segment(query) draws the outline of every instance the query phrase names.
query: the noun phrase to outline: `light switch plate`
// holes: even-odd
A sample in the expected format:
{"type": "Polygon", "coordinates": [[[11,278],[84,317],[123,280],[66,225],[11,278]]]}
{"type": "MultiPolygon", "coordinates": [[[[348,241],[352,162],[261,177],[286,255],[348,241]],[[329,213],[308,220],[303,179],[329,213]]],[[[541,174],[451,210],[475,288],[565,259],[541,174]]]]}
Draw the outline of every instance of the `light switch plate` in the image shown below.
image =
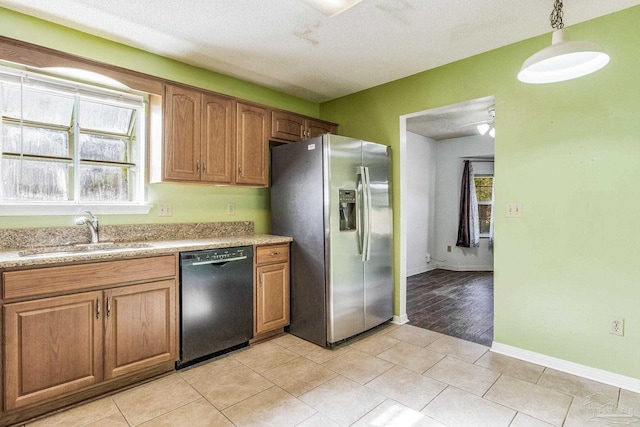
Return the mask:
{"type": "Polygon", "coordinates": [[[158,216],[163,216],[167,217],[168,216],[172,216],[172,207],[171,203],[159,203],[158,206],[158,216]]]}
{"type": "Polygon", "coordinates": [[[520,203],[508,203],[506,206],[506,217],[511,218],[518,218],[522,217],[522,207],[520,203]]]}
{"type": "Polygon", "coordinates": [[[235,203],[228,203],[227,210],[228,215],[235,215],[235,203]]]}

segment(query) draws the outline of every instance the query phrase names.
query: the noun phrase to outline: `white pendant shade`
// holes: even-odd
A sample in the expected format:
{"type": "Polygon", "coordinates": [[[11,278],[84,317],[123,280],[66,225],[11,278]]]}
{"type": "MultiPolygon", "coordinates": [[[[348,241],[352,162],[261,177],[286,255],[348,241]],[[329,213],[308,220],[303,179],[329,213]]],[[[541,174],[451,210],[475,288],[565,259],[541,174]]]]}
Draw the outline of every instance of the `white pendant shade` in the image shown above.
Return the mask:
{"type": "Polygon", "coordinates": [[[595,72],[609,63],[609,57],[597,43],[582,41],[567,41],[564,28],[553,32],[552,39],[552,45],[534,54],[525,61],[518,75],[518,79],[523,82],[536,84],[558,82],[577,78],[595,72]]]}

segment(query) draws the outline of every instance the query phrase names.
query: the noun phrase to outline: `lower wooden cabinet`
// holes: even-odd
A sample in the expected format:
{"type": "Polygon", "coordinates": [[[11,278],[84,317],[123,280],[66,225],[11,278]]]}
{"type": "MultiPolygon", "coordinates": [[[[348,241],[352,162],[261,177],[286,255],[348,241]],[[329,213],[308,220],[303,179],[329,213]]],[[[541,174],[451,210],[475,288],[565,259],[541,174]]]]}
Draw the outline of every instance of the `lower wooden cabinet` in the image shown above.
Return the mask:
{"type": "Polygon", "coordinates": [[[255,265],[255,279],[254,331],[256,335],[282,328],[290,323],[290,290],[289,279],[290,275],[289,258],[289,245],[260,246],[256,247],[255,265]]]}
{"type": "Polygon", "coordinates": [[[176,356],[176,297],[176,285],[175,280],[162,281],[113,289],[105,292],[105,317],[104,378],[108,379],[127,374],[161,363],[175,360],[176,356]]]}
{"type": "Polygon", "coordinates": [[[102,381],[103,320],[96,309],[102,304],[102,292],[88,292],[79,294],[4,305],[5,347],[5,366],[4,409],[9,410],[39,402],[66,393],[84,388],[102,381]]]}
{"type": "Polygon", "coordinates": [[[59,398],[84,393],[94,387],[108,387],[107,380],[132,381],[164,365],[172,369],[177,356],[176,256],[172,255],[145,259],[104,262],[16,271],[3,273],[3,294],[5,298],[13,288],[34,299],[20,301],[18,296],[3,302],[3,366],[4,378],[2,411],[26,411],[36,413],[33,408],[59,398]],[[54,284],[64,280],[67,295],[44,297],[55,289],[54,284]],[[34,296],[25,289],[42,289],[43,297],[34,296]],[[85,290],[96,287],[96,283],[102,283],[99,290],[85,290]],[[28,287],[30,276],[34,283],[28,287]],[[17,284],[26,284],[22,289],[17,284]]]}

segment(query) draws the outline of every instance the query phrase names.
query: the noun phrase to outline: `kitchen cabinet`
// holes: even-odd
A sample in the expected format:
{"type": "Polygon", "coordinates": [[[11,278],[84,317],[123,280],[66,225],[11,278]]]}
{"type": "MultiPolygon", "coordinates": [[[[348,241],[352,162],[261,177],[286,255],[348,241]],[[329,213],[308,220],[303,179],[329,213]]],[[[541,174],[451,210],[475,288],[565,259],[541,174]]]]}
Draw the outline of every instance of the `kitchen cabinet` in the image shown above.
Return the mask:
{"type": "Polygon", "coordinates": [[[289,259],[289,244],[278,244],[280,245],[256,246],[255,267],[254,319],[256,336],[266,332],[273,331],[288,325],[290,320],[290,313],[289,278],[290,274],[289,259]]]}
{"type": "Polygon", "coordinates": [[[233,184],[232,164],[233,152],[234,99],[180,86],[166,84],[165,88],[164,107],[164,143],[163,180],[174,181],[205,182],[225,184],[233,184]]]}
{"type": "Polygon", "coordinates": [[[131,286],[119,287],[104,292],[105,310],[104,378],[108,379],[136,372],[144,368],[165,362],[171,362],[177,360],[176,341],[176,297],[175,299],[176,283],[173,279],[131,286]]]}
{"type": "Polygon", "coordinates": [[[97,314],[97,308],[101,304],[102,292],[87,292],[82,294],[64,296],[4,305],[5,365],[4,409],[8,410],[38,402],[65,393],[75,391],[102,381],[102,319],[97,314]]]}
{"type": "Polygon", "coordinates": [[[237,168],[236,184],[241,184],[255,186],[268,186],[268,128],[268,112],[267,108],[255,105],[238,102],[236,111],[237,123],[236,150],[237,168]]]}
{"type": "Polygon", "coordinates": [[[293,142],[308,139],[326,133],[337,133],[337,126],[336,124],[315,119],[284,111],[274,110],[271,117],[271,139],[293,142]]]}
{"type": "Polygon", "coordinates": [[[268,140],[269,132],[268,109],[262,106],[241,102],[229,97],[185,87],[167,84],[165,88],[164,109],[164,124],[163,161],[159,162],[164,170],[160,181],[174,181],[247,186],[268,186],[268,140]]]}
{"type": "Polygon", "coordinates": [[[135,381],[134,377],[147,369],[165,364],[169,371],[177,358],[176,313],[176,255],[154,257],[3,272],[3,333],[6,341],[3,349],[4,367],[4,412],[46,402],[58,397],[80,392],[104,382],[129,375],[135,381]]]}

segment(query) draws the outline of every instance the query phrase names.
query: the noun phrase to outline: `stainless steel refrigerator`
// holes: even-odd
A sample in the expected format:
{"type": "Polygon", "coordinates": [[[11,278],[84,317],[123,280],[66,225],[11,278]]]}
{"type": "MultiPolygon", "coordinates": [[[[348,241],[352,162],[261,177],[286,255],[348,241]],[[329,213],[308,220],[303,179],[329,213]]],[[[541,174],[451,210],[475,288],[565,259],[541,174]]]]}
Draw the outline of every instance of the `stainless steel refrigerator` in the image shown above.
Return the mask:
{"type": "Polygon", "coordinates": [[[322,346],[330,346],[386,322],[393,317],[392,216],[390,184],[390,148],[379,144],[336,135],[327,134],[307,140],[273,147],[271,151],[271,199],[272,233],[294,237],[291,248],[291,316],[290,333],[322,346]]]}

